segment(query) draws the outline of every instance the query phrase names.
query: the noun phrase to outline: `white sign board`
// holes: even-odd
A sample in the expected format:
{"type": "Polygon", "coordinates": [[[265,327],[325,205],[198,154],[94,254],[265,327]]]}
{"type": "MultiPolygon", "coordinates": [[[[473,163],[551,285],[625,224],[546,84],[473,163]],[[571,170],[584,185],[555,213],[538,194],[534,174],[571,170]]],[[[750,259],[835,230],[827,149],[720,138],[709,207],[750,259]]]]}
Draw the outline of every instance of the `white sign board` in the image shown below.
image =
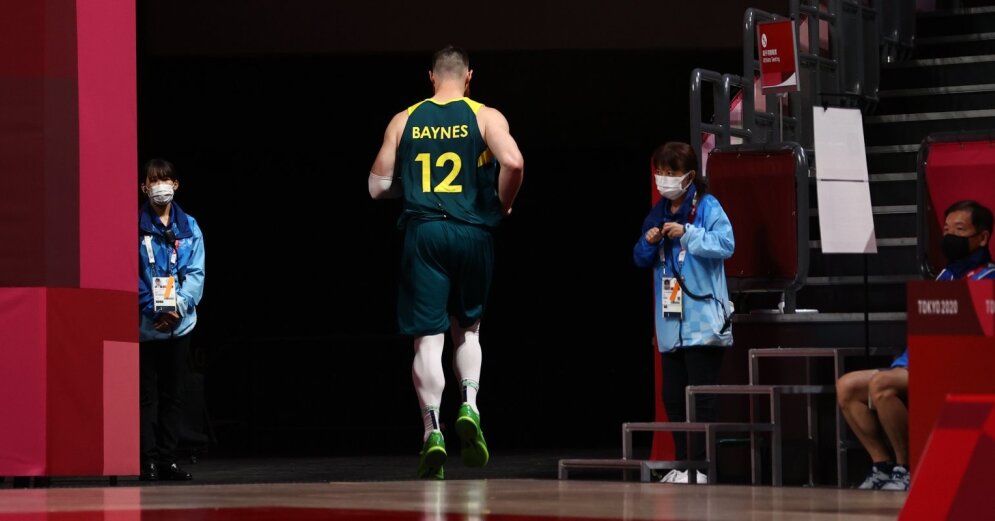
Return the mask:
{"type": "Polygon", "coordinates": [[[861,114],[859,110],[815,107],[813,111],[813,123],[821,247],[822,253],[876,253],[877,250],[869,188],[861,114]]]}
{"type": "Polygon", "coordinates": [[[830,108],[825,110],[817,107],[813,109],[813,126],[816,155],[816,175],[819,180],[835,180],[868,181],[867,163],[862,124],[862,116],[860,111],[856,109],[830,108]]]}

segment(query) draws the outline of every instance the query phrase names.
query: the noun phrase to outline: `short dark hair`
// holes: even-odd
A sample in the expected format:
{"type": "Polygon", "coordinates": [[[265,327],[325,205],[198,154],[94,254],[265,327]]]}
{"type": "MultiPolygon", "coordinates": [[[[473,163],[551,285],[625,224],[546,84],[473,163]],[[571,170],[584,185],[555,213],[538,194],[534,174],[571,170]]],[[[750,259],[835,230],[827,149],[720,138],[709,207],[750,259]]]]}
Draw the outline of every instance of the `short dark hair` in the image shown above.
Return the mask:
{"type": "Polygon", "coordinates": [[[993,214],[991,210],[977,202],[972,200],[963,200],[954,203],[945,210],[944,217],[948,216],[952,213],[958,211],[968,211],[971,215],[971,222],[977,231],[988,231],[991,235],[993,228],[993,214]]]}
{"type": "Polygon", "coordinates": [[[668,142],[660,146],[653,152],[652,159],[652,163],[655,168],[666,167],[676,171],[682,171],[686,173],[692,170],[697,171],[693,181],[696,188],[697,194],[699,197],[705,194],[708,190],[708,184],[707,180],[698,169],[698,162],[695,151],[689,144],[682,142],[668,142]]]}
{"type": "Polygon", "coordinates": [[[461,48],[450,45],[435,52],[432,59],[432,70],[435,75],[452,76],[458,75],[469,69],[469,56],[467,52],[461,48]]]}
{"type": "Polygon", "coordinates": [[[143,169],[142,182],[149,181],[153,182],[158,181],[179,181],[178,177],[173,166],[170,162],[160,158],[155,158],[148,161],[143,169]]]}

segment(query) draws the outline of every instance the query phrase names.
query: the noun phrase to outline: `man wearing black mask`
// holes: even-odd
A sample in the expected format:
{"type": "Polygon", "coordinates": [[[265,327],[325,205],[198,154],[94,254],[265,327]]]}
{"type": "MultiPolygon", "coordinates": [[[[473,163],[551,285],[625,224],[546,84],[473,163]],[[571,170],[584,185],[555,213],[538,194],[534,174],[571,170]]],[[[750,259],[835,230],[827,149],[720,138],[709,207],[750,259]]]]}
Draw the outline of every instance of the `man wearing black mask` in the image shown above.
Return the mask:
{"type": "MultiPolygon", "coordinates": [[[[839,405],[847,422],[871,457],[873,464],[870,472],[858,489],[908,490],[910,479],[908,468],[908,412],[906,404],[908,385],[908,351],[894,361],[889,369],[855,371],[842,376],[836,386],[839,405]],[[885,435],[894,453],[894,460],[885,442],[885,435]]],[[[946,267],[937,277],[938,281],[995,279],[995,269],[989,249],[993,226],[993,215],[991,210],[974,201],[966,200],[952,204],[946,211],[941,246],[948,263],[946,267]]]]}

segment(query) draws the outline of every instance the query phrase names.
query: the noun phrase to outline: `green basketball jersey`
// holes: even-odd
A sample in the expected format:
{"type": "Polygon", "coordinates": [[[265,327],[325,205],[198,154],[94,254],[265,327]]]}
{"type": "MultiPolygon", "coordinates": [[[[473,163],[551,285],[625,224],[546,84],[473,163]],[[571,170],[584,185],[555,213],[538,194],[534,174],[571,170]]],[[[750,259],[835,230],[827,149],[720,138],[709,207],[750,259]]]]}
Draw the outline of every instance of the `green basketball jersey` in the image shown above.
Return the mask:
{"type": "Polygon", "coordinates": [[[501,206],[497,192],[499,165],[485,145],[477,124],[476,113],[483,105],[466,98],[459,98],[442,103],[427,99],[409,108],[407,121],[398,147],[395,176],[400,176],[404,190],[404,210],[399,223],[402,227],[409,219],[435,220],[452,218],[470,224],[496,228],[501,219],[501,206]]]}

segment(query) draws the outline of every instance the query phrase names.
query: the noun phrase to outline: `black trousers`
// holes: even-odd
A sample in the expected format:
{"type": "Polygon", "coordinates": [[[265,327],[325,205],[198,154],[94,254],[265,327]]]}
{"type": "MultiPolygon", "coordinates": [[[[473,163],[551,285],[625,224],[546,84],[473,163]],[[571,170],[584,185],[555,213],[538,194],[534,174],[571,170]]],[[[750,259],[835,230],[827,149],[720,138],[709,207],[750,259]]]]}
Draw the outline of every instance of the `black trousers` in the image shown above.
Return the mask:
{"type": "Polygon", "coordinates": [[[187,379],[190,336],[186,336],[160,341],[140,342],[140,451],[143,462],[163,462],[169,464],[175,461],[175,451],[179,441],[182,418],[183,398],[185,394],[184,385],[187,379]]]}
{"type": "MultiPolygon", "coordinates": [[[[681,422],[687,419],[686,411],[685,388],[689,385],[717,385],[722,360],[726,347],[698,347],[678,348],[662,354],[662,396],[669,422],[681,422]]],[[[717,419],[718,399],[717,395],[697,395],[696,421],[701,422],[713,421],[717,419]]],[[[673,432],[675,447],[675,459],[686,459],[688,453],[687,434],[682,432],[673,432]]],[[[692,434],[692,459],[705,459],[704,434],[692,434]]]]}

